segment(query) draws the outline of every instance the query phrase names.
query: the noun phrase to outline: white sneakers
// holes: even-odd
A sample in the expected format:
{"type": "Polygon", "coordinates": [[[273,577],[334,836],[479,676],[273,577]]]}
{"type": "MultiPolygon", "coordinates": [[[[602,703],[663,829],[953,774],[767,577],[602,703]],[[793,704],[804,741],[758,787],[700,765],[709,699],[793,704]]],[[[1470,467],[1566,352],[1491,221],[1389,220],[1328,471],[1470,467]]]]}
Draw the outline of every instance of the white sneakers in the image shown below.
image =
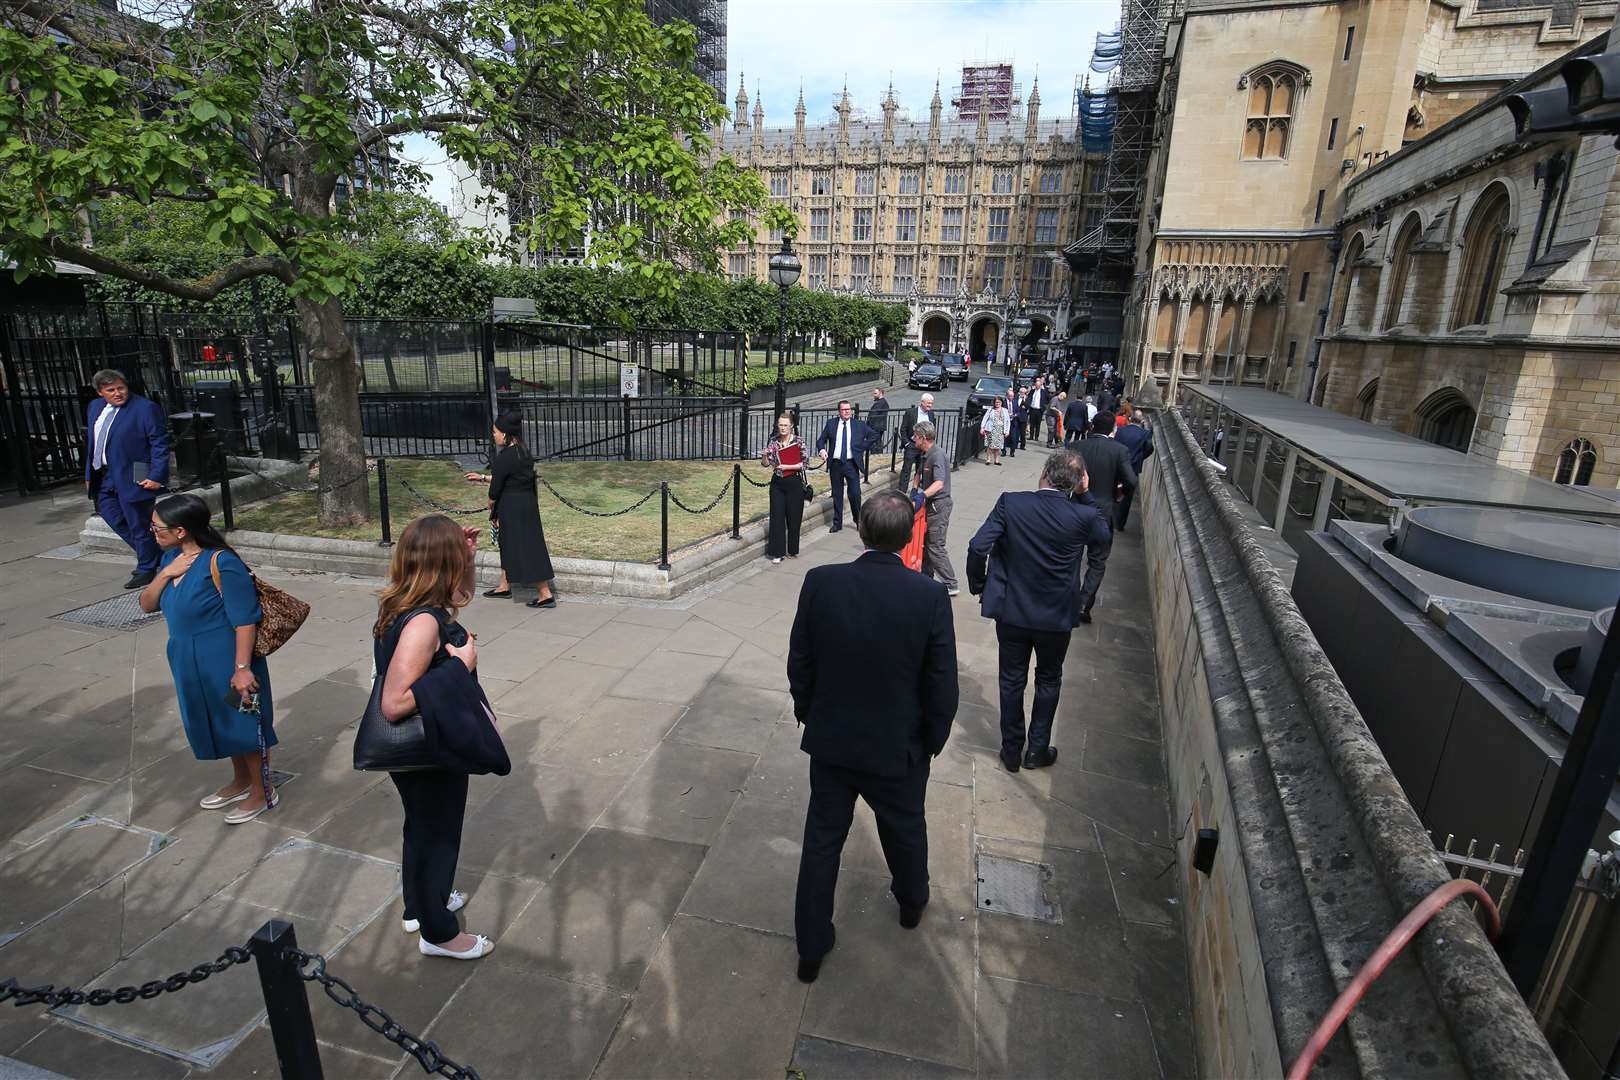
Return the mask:
{"type": "Polygon", "coordinates": [[[494,943],[481,935],[475,935],[474,945],[465,951],[456,951],[437,946],[419,938],[419,950],[423,956],[450,958],[460,960],[474,960],[479,959],[493,951],[494,943]]]}
{"type": "MultiPolygon", "coordinates": [[[[467,901],[466,895],[459,891],[452,891],[447,904],[447,910],[453,913],[462,909],[467,901]]],[[[408,934],[420,932],[420,922],[416,919],[404,918],[401,922],[402,930],[408,934]]]]}

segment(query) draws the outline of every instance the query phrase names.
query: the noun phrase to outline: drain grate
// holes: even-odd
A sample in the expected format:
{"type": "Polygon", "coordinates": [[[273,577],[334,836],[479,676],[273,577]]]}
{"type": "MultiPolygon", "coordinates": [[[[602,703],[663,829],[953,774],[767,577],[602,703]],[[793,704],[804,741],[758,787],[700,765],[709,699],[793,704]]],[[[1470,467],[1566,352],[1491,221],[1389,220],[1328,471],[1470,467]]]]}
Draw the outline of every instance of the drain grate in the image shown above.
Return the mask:
{"type": "Polygon", "coordinates": [[[145,613],[138,607],[139,590],[132,590],[109,599],[101,601],[76,609],[58,614],[55,618],[65,621],[104,628],[122,630],[136,630],[162,617],[161,613],[145,613]]]}
{"type": "Polygon", "coordinates": [[[1053,881],[1053,871],[1049,865],[1023,862],[981,853],[977,859],[977,886],[978,906],[982,910],[1060,925],[1063,920],[1053,881]]]}

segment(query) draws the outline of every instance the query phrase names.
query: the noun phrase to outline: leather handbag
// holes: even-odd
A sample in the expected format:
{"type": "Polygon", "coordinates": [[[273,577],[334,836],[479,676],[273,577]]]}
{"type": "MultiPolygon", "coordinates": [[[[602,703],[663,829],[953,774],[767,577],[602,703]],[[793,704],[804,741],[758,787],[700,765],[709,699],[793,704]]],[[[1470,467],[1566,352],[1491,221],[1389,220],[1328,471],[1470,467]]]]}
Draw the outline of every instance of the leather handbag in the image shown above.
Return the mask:
{"type": "MultiPolygon", "coordinates": [[[[266,657],[281,647],[305,622],[311,610],[310,605],[298,599],[285,591],[258,578],[250,572],[261,609],[261,619],[256,628],[253,649],[254,657],[266,657]]],[[[217,591],[223,596],[218,563],[218,550],[211,557],[211,574],[217,591]]]]}
{"type": "MultiPolygon", "coordinates": [[[[353,751],[353,768],[358,771],[410,772],[443,767],[429,753],[424,721],[419,711],[397,721],[391,721],[382,713],[381,700],[387,673],[386,669],[376,672],[371,694],[357,729],[353,751]]],[[[434,655],[434,664],[443,656],[444,624],[437,611],[423,608],[411,611],[400,617],[395,626],[401,626],[421,610],[432,610],[440,625],[440,651],[434,655]]]]}

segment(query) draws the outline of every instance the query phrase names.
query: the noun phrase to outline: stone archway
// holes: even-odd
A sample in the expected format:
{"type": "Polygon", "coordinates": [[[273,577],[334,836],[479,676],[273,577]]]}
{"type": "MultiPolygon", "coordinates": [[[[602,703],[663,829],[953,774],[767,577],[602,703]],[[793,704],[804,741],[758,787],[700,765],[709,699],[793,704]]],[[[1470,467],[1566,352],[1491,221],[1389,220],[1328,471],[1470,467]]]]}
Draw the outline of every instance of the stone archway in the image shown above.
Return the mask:
{"type": "Polygon", "coordinates": [[[1046,348],[1034,349],[1036,345],[1043,342],[1050,343],[1055,332],[1051,321],[1044,316],[1030,315],[1031,329],[1024,342],[1026,349],[1025,354],[1021,360],[1020,366],[1036,366],[1046,359],[1046,348]]]}
{"type": "MultiPolygon", "coordinates": [[[[968,337],[969,358],[974,362],[984,362],[991,350],[997,350],[1000,343],[1001,327],[999,319],[991,315],[983,315],[974,319],[970,325],[968,337]]],[[[998,350],[997,359],[1001,356],[998,350]]]]}
{"type": "Polygon", "coordinates": [[[948,350],[951,339],[951,321],[945,314],[935,313],[925,317],[922,323],[921,338],[924,349],[936,355],[948,350]]]}

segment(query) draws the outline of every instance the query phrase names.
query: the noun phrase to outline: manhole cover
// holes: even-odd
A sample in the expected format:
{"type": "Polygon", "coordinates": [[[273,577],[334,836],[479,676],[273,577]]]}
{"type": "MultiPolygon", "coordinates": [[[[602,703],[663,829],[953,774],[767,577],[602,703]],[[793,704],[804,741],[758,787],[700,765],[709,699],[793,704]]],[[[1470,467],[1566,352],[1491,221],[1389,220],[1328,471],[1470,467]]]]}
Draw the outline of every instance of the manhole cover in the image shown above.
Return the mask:
{"type": "Polygon", "coordinates": [[[131,590],[112,598],[59,614],[55,618],[70,622],[117,630],[135,630],[151,622],[162,618],[161,613],[144,613],[138,604],[140,590],[131,590]]]}
{"type": "Polygon", "coordinates": [[[1053,882],[1053,871],[1048,865],[1023,862],[980,853],[977,860],[977,894],[980,911],[987,911],[1056,924],[1063,922],[1053,882]]]}
{"type": "Polygon", "coordinates": [[[74,560],[81,558],[83,554],[78,543],[55,548],[39,553],[37,557],[49,559],[74,560]]]}

